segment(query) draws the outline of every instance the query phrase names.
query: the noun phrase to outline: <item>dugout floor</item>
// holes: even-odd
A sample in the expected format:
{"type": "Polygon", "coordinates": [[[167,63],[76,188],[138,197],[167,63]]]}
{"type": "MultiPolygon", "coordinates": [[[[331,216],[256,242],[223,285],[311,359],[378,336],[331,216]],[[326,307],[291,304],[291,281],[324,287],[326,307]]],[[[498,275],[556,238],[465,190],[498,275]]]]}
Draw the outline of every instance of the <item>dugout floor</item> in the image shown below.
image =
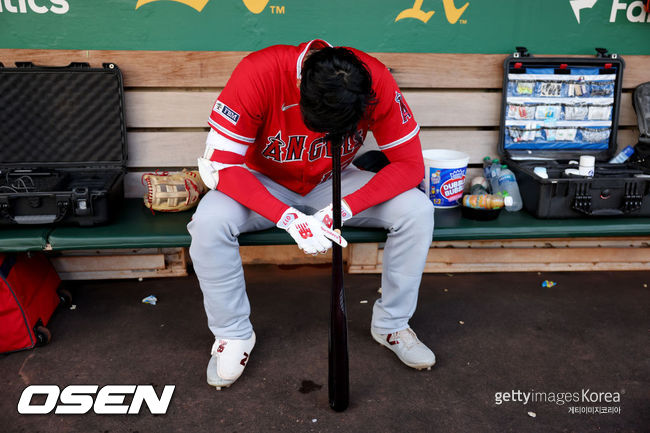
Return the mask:
{"type": "Polygon", "coordinates": [[[4,432],[311,432],[545,432],[556,431],[601,432],[643,432],[650,428],[650,274],[641,272],[458,274],[424,276],[419,305],[411,324],[422,340],[430,345],[439,359],[432,371],[412,371],[369,337],[369,322],[379,280],[377,275],[346,275],[349,330],[351,406],[344,414],[329,410],[327,393],[328,267],[297,267],[255,266],[246,268],[253,323],[258,340],[245,373],[232,388],[219,392],[205,384],[205,370],[212,341],[205,322],[201,293],[195,278],[85,282],[72,284],[76,309],[59,311],[50,325],[55,338],[47,347],[0,356],[0,430],[4,432]],[[16,405],[27,384],[55,384],[62,388],[71,384],[154,384],[159,393],[165,383],[177,385],[167,415],[151,415],[144,407],[140,415],[18,415],[16,405]],[[594,392],[620,393],[620,402],[589,402],[558,404],[554,402],[496,402],[496,393],[536,392],[539,397],[584,391],[593,398],[594,392]],[[620,413],[587,414],[569,413],[573,407],[620,408],[620,413]],[[156,306],[141,304],[141,299],[153,293],[159,298],[156,306]],[[558,282],[552,289],[540,286],[544,279],[558,282]]]}

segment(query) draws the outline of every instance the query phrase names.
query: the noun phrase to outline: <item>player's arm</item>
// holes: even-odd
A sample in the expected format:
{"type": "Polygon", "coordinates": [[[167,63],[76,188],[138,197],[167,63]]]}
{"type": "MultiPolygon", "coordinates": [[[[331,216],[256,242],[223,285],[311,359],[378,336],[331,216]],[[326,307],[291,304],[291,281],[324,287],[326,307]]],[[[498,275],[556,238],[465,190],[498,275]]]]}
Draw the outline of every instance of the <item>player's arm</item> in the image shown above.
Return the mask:
{"type": "Polygon", "coordinates": [[[289,207],[269,193],[265,186],[244,166],[247,146],[229,139],[211,129],[206,142],[206,149],[202,158],[198,160],[199,171],[204,182],[209,188],[221,191],[241,204],[274,222],[279,221],[282,215],[289,207]]]}
{"type": "Polygon", "coordinates": [[[344,199],[353,215],[392,198],[406,191],[415,187],[421,182],[424,172],[424,165],[419,136],[416,134],[413,138],[397,147],[383,150],[390,163],[373,176],[371,180],[358,190],[348,195],[344,199]]]}

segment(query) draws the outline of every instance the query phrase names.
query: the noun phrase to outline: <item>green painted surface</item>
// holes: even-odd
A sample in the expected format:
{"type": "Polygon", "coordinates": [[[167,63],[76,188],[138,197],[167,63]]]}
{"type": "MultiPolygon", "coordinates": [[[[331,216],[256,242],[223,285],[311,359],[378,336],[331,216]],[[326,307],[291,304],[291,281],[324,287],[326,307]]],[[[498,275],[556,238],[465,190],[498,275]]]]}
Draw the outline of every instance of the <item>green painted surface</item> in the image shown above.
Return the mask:
{"type": "MultiPolygon", "coordinates": [[[[433,240],[462,240],[585,237],[646,236],[650,231],[650,218],[605,218],[546,220],[538,219],[523,211],[514,213],[502,212],[498,219],[493,221],[477,221],[461,218],[460,208],[446,210],[437,210],[435,214],[435,228],[433,240]]],[[[194,211],[175,213],[160,213],[152,214],[139,199],[127,199],[116,220],[109,225],[93,227],[56,227],[47,238],[53,250],[78,249],[167,247],[190,246],[191,239],[186,227],[194,211]]],[[[281,229],[274,228],[269,230],[242,234],[239,238],[240,245],[262,245],[293,244],[291,237],[281,229]]],[[[343,235],[350,243],[381,242],[386,241],[386,231],[379,229],[361,229],[350,227],[343,227],[343,235]]]]}
{"type": "Polygon", "coordinates": [[[351,1],[333,0],[322,2],[297,0],[7,0],[0,0],[0,48],[155,50],[256,50],[272,44],[294,44],[319,36],[336,45],[353,46],[370,52],[510,53],[516,45],[525,45],[534,53],[591,54],[596,46],[621,54],[650,54],[650,23],[641,1],[617,0],[498,0],[361,0],[351,1]],[[575,11],[580,5],[579,22],[575,11]]]}

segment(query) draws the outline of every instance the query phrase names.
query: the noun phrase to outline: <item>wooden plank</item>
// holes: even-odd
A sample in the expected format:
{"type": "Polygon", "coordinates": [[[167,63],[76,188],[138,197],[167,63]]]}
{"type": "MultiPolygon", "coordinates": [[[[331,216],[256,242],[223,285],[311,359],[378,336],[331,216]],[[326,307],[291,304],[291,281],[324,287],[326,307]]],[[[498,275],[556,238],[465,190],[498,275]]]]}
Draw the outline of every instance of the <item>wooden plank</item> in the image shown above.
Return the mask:
{"type": "MultiPolygon", "coordinates": [[[[650,270],[650,262],[616,263],[608,263],[604,262],[592,263],[533,263],[519,264],[515,267],[509,267],[502,263],[483,263],[479,264],[465,263],[456,264],[442,263],[427,263],[424,269],[424,273],[464,273],[489,272],[552,272],[575,271],[646,271],[650,270]]],[[[348,267],[347,272],[351,274],[374,274],[381,273],[381,268],[369,266],[355,266],[348,267]]],[[[543,277],[540,277],[540,286],[541,282],[543,277]]]]}
{"type": "MultiPolygon", "coordinates": [[[[240,253],[243,264],[263,264],[294,265],[326,264],[332,262],[331,250],[327,253],[314,256],[306,254],[295,245],[272,245],[268,246],[244,246],[240,247],[240,253]]],[[[348,247],[343,250],[343,260],[348,261],[348,247]]]]}
{"type": "Polygon", "coordinates": [[[607,247],[630,248],[646,248],[650,247],[650,237],[623,237],[609,238],[588,237],[584,238],[557,238],[535,239],[481,240],[459,241],[436,241],[431,244],[431,249],[447,249],[454,248],[459,249],[466,248],[479,249],[502,248],[514,249],[519,248],[588,248],[607,247]]]}
{"type": "MultiPolygon", "coordinates": [[[[129,87],[223,87],[237,64],[247,53],[234,51],[209,52],[185,51],[137,51],[0,49],[0,61],[9,66],[18,61],[29,61],[43,65],[66,65],[72,62],[88,62],[94,67],[106,62],[116,63],[124,73],[125,85],[129,87]]],[[[404,88],[460,88],[464,89],[501,88],[503,75],[502,66],[507,54],[452,54],[430,53],[372,53],[391,69],[399,85],[404,88]]],[[[650,67],[650,56],[623,56],[626,63],[623,86],[629,90],[648,80],[647,72],[650,67]]]]}
{"type": "Polygon", "coordinates": [[[51,256],[51,260],[60,277],[64,280],[122,279],[127,278],[151,278],[187,276],[187,256],[185,248],[176,247],[177,248],[103,250],[73,250],[61,252],[51,256]]]}
{"type": "MultiPolygon", "coordinates": [[[[507,56],[502,54],[452,54],[430,53],[372,53],[380,60],[390,68],[400,87],[427,88],[458,88],[479,89],[484,88],[501,89],[503,78],[503,63],[507,56]]],[[[622,56],[626,64],[624,75],[623,88],[631,89],[649,80],[648,73],[650,69],[650,55],[622,56]]],[[[557,54],[552,56],[568,57],[572,58],[590,56],[590,52],[583,56],[568,56],[557,54]]],[[[542,54],[534,54],[538,57],[547,56],[542,54]]]]}
{"type": "MultiPolygon", "coordinates": [[[[441,92],[433,91],[406,91],[404,95],[421,127],[496,127],[500,124],[501,93],[494,92],[450,91],[441,92]]],[[[127,126],[134,128],[169,128],[206,127],[210,111],[218,95],[218,91],[198,91],[194,92],[176,91],[131,91],[126,93],[126,108],[127,126]]],[[[621,100],[621,112],[619,118],[619,126],[633,126],[638,123],[632,107],[631,94],[623,93],[621,100]]]]}
{"type": "MultiPolygon", "coordinates": [[[[635,262],[625,263],[617,262],[613,263],[609,262],[579,262],[557,263],[547,263],[543,262],[519,264],[516,266],[507,266],[507,263],[496,262],[494,263],[483,263],[479,264],[465,263],[458,264],[440,263],[426,263],[424,273],[446,273],[469,272],[551,272],[574,271],[645,271],[650,270],[650,262],[635,262]]],[[[543,280],[540,276],[540,287],[543,280]]]]}
{"type": "Polygon", "coordinates": [[[139,269],[112,271],[91,271],[69,272],[60,272],[59,277],[63,280],[81,280],[120,279],[138,279],[151,278],[174,277],[183,277],[188,276],[187,268],[175,267],[159,270],[147,269],[139,269]]]}
{"type": "MultiPolygon", "coordinates": [[[[512,249],[508,248],[490,249],[431,249],[427,257],[427,262],[458,263],[466,262],[471,263],[511,263],[515,264],[526,263],[569,263],[578,260],[582,262],[607,262],[612,263],[643,262],[650,262],[650,248],[627,248],[605,247],[603,248],[522,248],[512,249]]],[[[379,253],[379,263],[382,263],[383,249],[379,253]]]]}
{"type": "Polygon", "coordinates": [[[359,244],[352,244],[348,245],[348,258],[349,256],[348,264],[353,264],[358,266],[369,265],[376,265],[378,258],[378,251],[379,243],[361,243],[359,244]]]}
{"type": "MultiPolygon", "coordinates": [[[[203,154],[207,132],[201,131],[177,132],[128,132],[129,157],[128,166],[133,169],[140,167],[147,167],[163,169],[167,167],[180,167],[191,168],[197,165],[196,159],[203,154]]],[[[470,155],[470,164],[480,164],[484,156],[489,155],[494,157],[498,155],[496,145],[498,141],[498,130],[483,130],[461,129],[448,130],[442,129],[424,129],[419,133],[423,149],[431,149],[438,148],[460,150],[470,155]]],[[[638,129],[619,130],[617,146],[621,149],[626,146],[636,144],[638,140],[638,129]]],[[[378,149],[371,132],[367,138],[361,152],[378,149]]]]}
{"type": "MultiPolygon", "coordinates": [[[[463,241],[441,241],[433,242],[428,254],[424,272],[494,272],[527,271],[628,270],[650,270],[650,237],[628,237],[612,239],[593,238],[578,239],[567,238],[555,239],[501,240],[463,241]]],[[[383,250],[380,244],[372,244],[353,244],[349,246],[348,273],[382,273],[383,250]]]]}
{"type": "Polygon", "coordinates": [[[38,65],[59,66],[66,65],[72,62],[87,62],[94,67],[101,67],[102,63],[115,63],[122,70],[125,87],[223,87],[237,64],[248,53],[233,51],[211,52],[183,51],[124,51],[102,50],[34,50],[0,49],[0,61],[7,66],[17,61],[31,61],[38,65]]]}
{"type": "Polygon", "coordinates": [[[51,260],[58,272],[78,272],[101,271],[112,271],[136,269],[165,269],[165,256],[162,254],[131,254],[133,255],[73,256],[67,256],[53,257],[51,260]]]}

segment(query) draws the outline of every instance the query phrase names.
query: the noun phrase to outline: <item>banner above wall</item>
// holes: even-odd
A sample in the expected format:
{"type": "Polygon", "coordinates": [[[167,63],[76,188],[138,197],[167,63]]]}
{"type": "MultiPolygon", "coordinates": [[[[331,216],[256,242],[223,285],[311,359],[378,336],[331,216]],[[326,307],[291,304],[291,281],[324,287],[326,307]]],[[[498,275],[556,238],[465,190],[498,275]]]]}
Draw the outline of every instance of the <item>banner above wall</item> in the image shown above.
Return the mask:
{"type": "Polygon", "coordinates": [[[644,9],[645,1],[607,0],[555,0],[537,1],[505,0],[332,0],[325,2],[297,0],[0,0],[0,48],[152,50],[250,51],[274,44],[293,44],[318,37],[337,45],[353,46],[371,52],[508,53],[517,45],[522,45],[537,53],[585,54],[594,52],[594,47],[604,47],[619,54],[650,54],[650,13],[644,9]]]}

